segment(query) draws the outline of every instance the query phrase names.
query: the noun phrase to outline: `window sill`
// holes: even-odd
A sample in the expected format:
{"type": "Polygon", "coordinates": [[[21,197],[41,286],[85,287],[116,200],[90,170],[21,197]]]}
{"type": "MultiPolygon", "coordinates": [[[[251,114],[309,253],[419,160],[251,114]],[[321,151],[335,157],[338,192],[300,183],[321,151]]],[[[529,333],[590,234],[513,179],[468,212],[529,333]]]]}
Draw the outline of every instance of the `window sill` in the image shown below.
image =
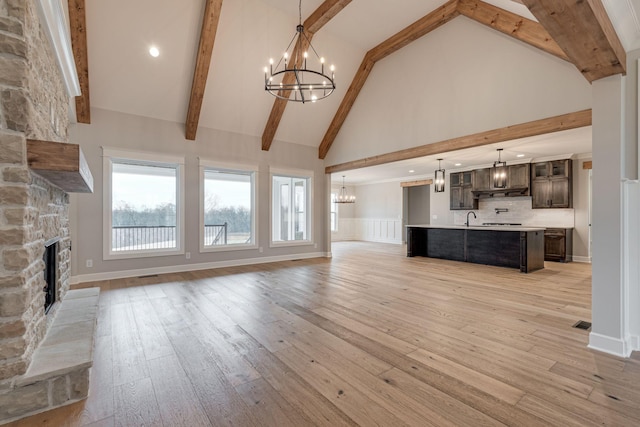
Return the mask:
{"type": "Polygon", "coordinates": [[[270,242],[270,248],[284,247],[305,246],[309,246],[314,245],[314,242],[313,242],[309,240],[306,240],[302,241],[292,241],[274,242],[270,242]]]}
{"type": "Polygon", "coordinates": [[[140,251],[119,252],[113,253],[107,253],[103,254],[103,260],[105,261],[127,259],[145,258],[156,257],[173,256],[184,255],[185,251],[181,249],[177,250],[173,249],[172,250],[140,251]]]}
{"type": "Polygon", "coordinates": [[[255,250],[259,248],[257,244],[250,244],[245,245],[244,244],[240,245],[228,245],[224,246],[206,247],[200,247],[200,253],[208,253],[237,251],[248,250],[255,250]]]}

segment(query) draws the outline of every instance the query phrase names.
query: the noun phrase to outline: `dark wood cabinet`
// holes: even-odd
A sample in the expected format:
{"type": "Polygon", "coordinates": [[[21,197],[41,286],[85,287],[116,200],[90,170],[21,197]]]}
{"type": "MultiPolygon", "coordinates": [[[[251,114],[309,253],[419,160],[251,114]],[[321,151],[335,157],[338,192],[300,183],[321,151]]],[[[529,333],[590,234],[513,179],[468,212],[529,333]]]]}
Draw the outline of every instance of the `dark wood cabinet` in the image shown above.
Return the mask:
{"type": "Polygon", "coordinates": [[[470,210],[478,208],[478,201],[474,199],[472,191],[473,189],[473,171],[467,171],[463,172],[458,172],[449,174],[450,180],[450,210],[470,210]]]}
{"type": "Polygon", "coordinates": [[[492,197],[499,196],[524,196],[529,195],[530,168],[529,164],[507,165],[507,188],[497,188],[493,187],[493,182],[491,178],[491,168],[478,169],[473,171],[473,191],[476,198],[492,197]]]}
{"type": "Polygon", "coordinates": [[[545,261],[551,261],[570,262],[572,259],[572,229],[558,228],[550,228],[545,230],[544,237],[545,255],[544,257],[545,261]]]}
{"type": "Polygon", "coordinates": [[[473,171],[473,189],[478,191],[491,190],[491,179],[490,168],[486,168],[484,169],[478,169],[473,171]]]}
{"type": "Polygon", "coordinates": [[[532,179],[537,180],[543,180],[551,178],[567,178],[571,176],[571,168],[572,162],[569,158],[564,160],[559,160],[535,163],[532,164],[532,179]]]}
{"type": "Polygon", "coordinates": [[[499,232],[491,230],[471,230],[467,236],[467,261],[473,263],[515,268],[520,268],[521,256],[513,256],[520,253],[521,233],[517,232],[499,232]]]}
{"type": "Polygon", "coordinates": [[[519,164],[515,165],[508,165],[508,188],[513,190],[520,189],[527,189],[526,192],[528,195],[528,191],[530,179],[530,171],[529,164],[519,164]]]}
{"type": "Polygon", "coordinates": [[[572,208],[572,162],[569,158],[565,160],[544,162],[535,163],[531,164],[531,184],[532,206],[534,209],[539,208],[572,208]]]}
{"type": "Polygon", "coordinates": [[[513,230],[505,229],[498,230],[487,228],[466,228],[462,227],[446,228],[424,226],[426,227],[407,227],[407,257],[423,256],[482,264],[516,268],[525,273],[544,268],[544,229],[513,230]]]}

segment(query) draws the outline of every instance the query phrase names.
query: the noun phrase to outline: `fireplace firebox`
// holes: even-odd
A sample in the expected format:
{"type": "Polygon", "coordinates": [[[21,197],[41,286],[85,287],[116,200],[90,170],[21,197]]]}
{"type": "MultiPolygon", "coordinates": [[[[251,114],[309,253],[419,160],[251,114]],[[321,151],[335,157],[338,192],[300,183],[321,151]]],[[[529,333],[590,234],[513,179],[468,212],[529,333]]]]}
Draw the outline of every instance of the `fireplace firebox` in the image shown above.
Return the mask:
{"type": "Polygon", "coordinates": [[[49,240],[45,244],[45,249],[43,257],[43,260],[45,264],[44,273],[45,285],[43,289],[45,293],[45,303],[44,305],[45,313],[47,313],[55,302],[56,298],[58,274],[58,254],[59,238],[49,240]]]}

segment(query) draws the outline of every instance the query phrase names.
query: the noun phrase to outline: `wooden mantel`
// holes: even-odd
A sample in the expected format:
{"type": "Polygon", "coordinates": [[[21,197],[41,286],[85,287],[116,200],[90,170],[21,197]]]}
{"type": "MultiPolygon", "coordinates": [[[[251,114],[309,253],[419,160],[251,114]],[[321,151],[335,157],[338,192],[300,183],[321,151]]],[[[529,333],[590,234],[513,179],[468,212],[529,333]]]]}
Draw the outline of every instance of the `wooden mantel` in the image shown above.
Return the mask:
{"type": "Polygon", "coordinates": [[[88,193],[93,193],[93,177],[79,145],[75,144],[47,141],[31,140],[27,139],[27,159],[30,169],[35,173],[67,192],[88,193]]]}

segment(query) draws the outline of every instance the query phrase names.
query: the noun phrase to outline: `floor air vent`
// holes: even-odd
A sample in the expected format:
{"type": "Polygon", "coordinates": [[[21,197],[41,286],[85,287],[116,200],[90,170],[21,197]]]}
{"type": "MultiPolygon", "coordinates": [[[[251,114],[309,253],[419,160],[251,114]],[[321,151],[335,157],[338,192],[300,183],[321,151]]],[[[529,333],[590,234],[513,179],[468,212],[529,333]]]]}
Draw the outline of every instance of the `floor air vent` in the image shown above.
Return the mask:
{"type": "Polygon", "coordinates": [[[586,330],[589,330],[591,327],[591,322],[581,321],[579,321],[572,326],[575,328],[586,330]]]}
{"type": "Polygon", "coordinates": [[[149,275],[139,276],[137,277],[141,279],[144,278],[155,278],[159,276],[156,274],[151,274],[149,275]]]}

